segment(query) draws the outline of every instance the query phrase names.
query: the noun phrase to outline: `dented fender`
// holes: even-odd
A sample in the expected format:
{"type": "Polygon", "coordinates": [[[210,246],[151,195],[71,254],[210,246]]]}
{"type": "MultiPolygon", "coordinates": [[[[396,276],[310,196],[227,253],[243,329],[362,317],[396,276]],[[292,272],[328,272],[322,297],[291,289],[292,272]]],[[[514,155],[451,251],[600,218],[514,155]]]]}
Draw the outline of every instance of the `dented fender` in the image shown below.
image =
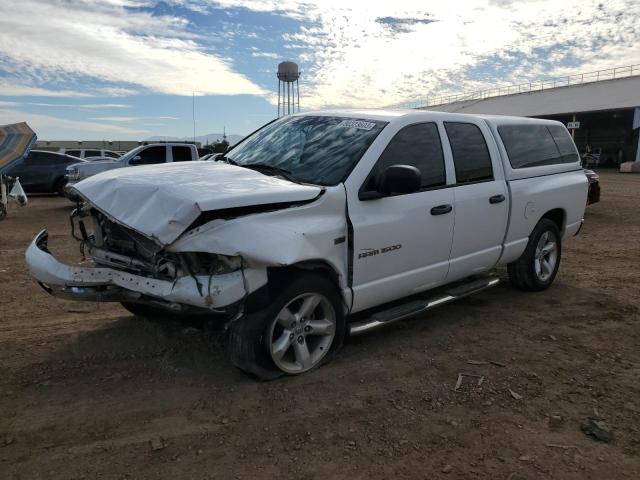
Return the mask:
{"type": "Polygon", "coordinates": [[[327,188],[320,198],[311,203],[269,212],[249,215],[228,220],[216,219],[187,232],[166,249],[170,252],[207,252],[230,256],[241,256],[249,267],[270,267],[289,266],[304,262],[321,261],[329,265],[337,275],[342,289],[347,288],[347,263],[348,259],[347,242],[346,200],[344,190],[341,186],[327,188]]]}

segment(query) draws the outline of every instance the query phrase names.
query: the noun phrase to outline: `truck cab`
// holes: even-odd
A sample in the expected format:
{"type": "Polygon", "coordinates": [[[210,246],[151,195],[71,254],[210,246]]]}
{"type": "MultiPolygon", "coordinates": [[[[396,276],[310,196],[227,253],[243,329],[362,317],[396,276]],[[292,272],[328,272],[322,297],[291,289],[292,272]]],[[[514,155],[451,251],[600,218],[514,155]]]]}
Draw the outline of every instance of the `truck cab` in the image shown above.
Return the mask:
{"type": "Polygon", "coordinates": [[[336,110],[292,115],[266,125],[226,153],[218,162],[180,163],[107,172],[74,185],[71,190],[85,202],[73,219],[96,268],[67,266],[58,262],[47,250],[45,230],[36,237],[25,255],[33,276],[53,295],[82,300],[117,301],[137,316],[216,315],[228,327],[230,357],[241,370],[263,379],[309,371],[332,357],[347,336],[365,333],[498,284],[494,269],[506,266],[512,285],[523,291],[540,291],[550,287],[559,271],[562,242],[577,234],[582,224],[587,194],[587,181],[576,149],[566,128],[558,122],[514,117],[480,116],[409,110],[336,110]]]}

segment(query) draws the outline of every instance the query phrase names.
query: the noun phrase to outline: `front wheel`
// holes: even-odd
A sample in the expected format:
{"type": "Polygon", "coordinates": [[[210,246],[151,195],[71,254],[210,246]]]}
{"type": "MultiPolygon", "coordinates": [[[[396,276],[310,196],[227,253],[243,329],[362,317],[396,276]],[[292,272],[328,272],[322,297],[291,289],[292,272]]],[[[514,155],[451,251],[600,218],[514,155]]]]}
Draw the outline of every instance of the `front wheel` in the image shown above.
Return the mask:
{"type": "Polygon", "coordinates": [[[539,291],[547,289],[553,282],[557,274],[561,258],[561,236],[557,225],[551,220],[544,218],[538,222],[531,235],[525,250],[519,259],[508,265],[509,278],[512,284],[521,290],[532,291],[539,291]]]}
{"type": "Polygon", "coordinates": [[[285,374],[294,375],[306,372],[329,360],[344,341],[345,327],[341,298],[335,286],[324,276],[316,274],[307,274],[295,277],[293,281],[276,294],[269,305],[264,310],[246,315],[232,323],[230,328],[229,347],[229,355],[233,364],[245,372],[262,380],[274,379],[285,374]]]}

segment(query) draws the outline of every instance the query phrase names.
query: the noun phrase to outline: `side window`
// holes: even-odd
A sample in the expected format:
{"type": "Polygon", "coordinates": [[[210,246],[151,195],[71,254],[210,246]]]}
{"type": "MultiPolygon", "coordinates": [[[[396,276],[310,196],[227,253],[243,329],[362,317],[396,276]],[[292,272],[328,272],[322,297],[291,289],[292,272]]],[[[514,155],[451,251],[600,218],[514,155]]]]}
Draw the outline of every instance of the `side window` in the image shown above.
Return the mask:
{"type": "Polygon", "coordinates": [[[422,180],[421,185],[422,189],[446,185],[446,177],[443,152],[440,137],[435,123],[422,123],[405,127],[397,133],[389,143],[382,154],[367,181],[365,191],[375,191],[377,179],[382,172],[391,165],[409,165],[420,169],[422,180]]]}
{"type": "Polygon", "coordinates": [[[172,149],[173,162],[191,161],[191,148],[184,146],[173,146],[172,149]]]}
{"type": "Polygon", "coordinates": [[[165,163],[166,159],[166,146],[153,146],[145,149],[138,154],[141,158],[138,164],[139,165],[165,163]]]}
{"type": "Polygon", "coordinates": [[[99,150],[85,150],[85,157],[100,156],[101,156],[101,151],[99,150]]]}
{"type": "Polygon", "coordinates": [[[42,153],[41,155],[45,156],[46,158],[46,164],[51,165],[60,165],[66,163],[68,163],[68,157],[55,153],[42,153]]]}
{"type": "Polygon", "coordinates": [[[47,165],[51,163],[46,152],[30,152],[26,160],[26,165],[30,166],[39,167],[47,165]]]}
{"type": "Polygon", "coordinates": [[[579,160],[573,142],[566,131],[561,127],[553,125],[548,126],[540,124],[530,124],[526,125],[504,125],[497,128],[506,149],[511,165],[514,169],[538,166],[576,162],[579,160]]]}
{"type": "Polygon", "coordinates": [[[104,155],[105,157],[114,158],[119,158],[119,155],[114,152],[108,151],[104,151],[104,155]]]}
{"type": "Polygon", "coordinates": [[[68,155],[70,155],[76,157],[80,157],[80,150],[67,150],[64,152],[68,155]]]}
{"type": "Polygon", "coordinates": [[[478,126],[470,123],[449,122],[445,122],[445,127],[452,151],[456,175],[456,183],[458,184],[489,180],[493,180],[493,173],[490,154],[484,137],[478,126]]]}
{"type": "Polygon", "coordinates": [[[560,153],[562,163],[570,163],[577,162],[580,160],[572,138],[568,132],[561,125],[549,125],[547,127],[553,138],[560,153]]]}

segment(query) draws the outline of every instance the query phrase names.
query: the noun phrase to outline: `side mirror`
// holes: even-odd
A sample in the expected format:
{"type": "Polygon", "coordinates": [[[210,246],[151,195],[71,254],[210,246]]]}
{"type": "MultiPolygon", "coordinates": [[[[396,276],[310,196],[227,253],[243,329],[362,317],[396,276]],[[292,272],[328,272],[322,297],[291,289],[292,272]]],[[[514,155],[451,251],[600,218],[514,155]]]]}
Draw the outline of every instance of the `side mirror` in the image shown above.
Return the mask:
{"type": "Polygon", "coordinates": [[[136,155],[136,156],[131,159],[130,158],[129,165],[136,165],[140,164],[141,158],[141,156],[140,155],[136,155]]]}
{"type": "Polygon", "coordinates": [[[379,178],[377,186],[377,190],[381,195],[400,194],[404,194],[413,193],[419,190],[421,185],[421,173],[419,169],[413,166],[407,165],[392,165],[387,167],[379,178]]]}

